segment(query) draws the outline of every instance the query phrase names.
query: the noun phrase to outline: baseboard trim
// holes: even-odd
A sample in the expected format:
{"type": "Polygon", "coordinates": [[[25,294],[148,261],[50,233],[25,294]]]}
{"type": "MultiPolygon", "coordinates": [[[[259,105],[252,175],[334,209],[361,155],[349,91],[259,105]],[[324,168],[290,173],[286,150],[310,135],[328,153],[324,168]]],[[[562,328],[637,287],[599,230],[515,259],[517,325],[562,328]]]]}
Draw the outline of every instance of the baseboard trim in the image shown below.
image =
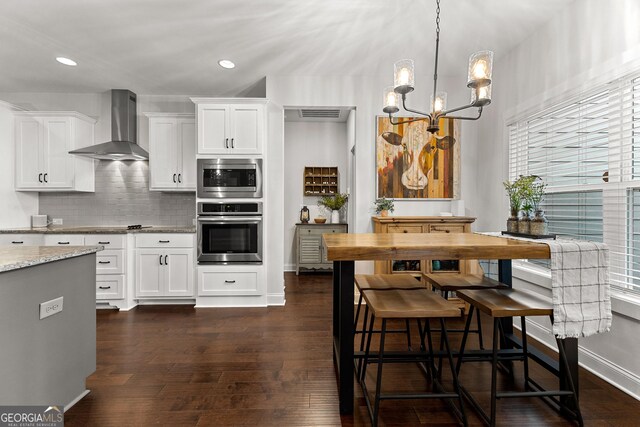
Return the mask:
{"type": "Polygon", "coordinates": [[[285,264],[284,267],[284,271],[287,272],[295,272],[296,270],[296,264],[285,264]]]}
{"type": "Polygon", "coordinates": [[[65,404],[64,411],[65,412],[75,405],[77,403],[88,394],[90,393],[90,389],[86,389],[79,395],[66,405],[65,404]]]}
{"type": "MultiPolygon", "coordinates": [[[[593,374],[610,384],[636,399],[640,401],[640,376],[637,375],[602,357],[594,352],[579,345],[579,365],[593,374]]],[[[557,352],[557,347],[551,329],[529,319],[527,321],[527,331],[529,335],[542,343],[551,349],[557,352]]],[[[514,322],[514,327],[519,329],[514,322]]]]}
{"type": "Polygon", "coordinates": [[[267,305],[270,306],[284,306],[286,303],[285,294],[283,293],[279,293],[281,294],[267,294],[267,305]]]}

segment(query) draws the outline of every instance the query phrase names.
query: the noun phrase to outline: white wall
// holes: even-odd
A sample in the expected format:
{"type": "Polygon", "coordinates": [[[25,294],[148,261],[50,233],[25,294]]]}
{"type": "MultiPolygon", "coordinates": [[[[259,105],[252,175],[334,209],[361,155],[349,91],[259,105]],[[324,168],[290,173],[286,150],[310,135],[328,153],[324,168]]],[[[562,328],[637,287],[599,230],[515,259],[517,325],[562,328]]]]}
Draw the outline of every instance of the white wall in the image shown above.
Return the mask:
{"type": "MultiPolygon", "coordinates": [[[[508,175],[508,142],[506,138],[505,120],[524,111],[539,109],[570,93],[575,93],[596,81],[605,82],[622,73],[640,69],[640,3],[636,0],[581,0],[573,3],[504,57],[497,60],[494,68],[493,101],[484,118],[479,122],[476,179],[478,189],[482,189],[482,197],[477,198],[478,228],[482,230],[500,230],[508,217],[508,205],[501,183],[508,175]]],[[[615,297],[613,301],[614,313],[612,332],[580,340],[580,361],[588,368],[636,396],[640,396],[640,364],[637,356],[640,352],[640,340],[630,338],[640,333],[639,306],[615,297]]],[[[548,293],[548,280],[538,275],[528,275],[526,280],[515,282],[520,286],[529,286],[548,293]]],[[[530,332],[549,339],[548,332],[539,328],[530,328],[530,332]]],[[[523,274],[516,269],[514,275],[523,274]]]]}
{"type": "Polygon", "coordinates": [[[23,227],[30,226],[30,216],[38,213],[38,197],[37,193],[18,192],[14,191],[15,170],[15,154],[13,110],[11,106],[0,101],[0,213],[0,228],[23,227]]]}
{"type": "MultiPolygon", "coordinates": [[[[305,166],[337,166],[339,171],[339,192],[346,193],[348,177],[348,159],[345,155],[348,143],[346,122],[317,122],[285,121],[284,132],[284,222],[285,226],[284,235],[284,250],[285,270],[295,270],[295,225],[299,220],[300,210],[304,204],[309,208],[311,221],[321,213],[328,217],[329,213],[320,209],[317,205],[318,197],[303,196],[303,172],[305,166]]],[[[342,220],[347,221],[345,216],[342,220]]]]}

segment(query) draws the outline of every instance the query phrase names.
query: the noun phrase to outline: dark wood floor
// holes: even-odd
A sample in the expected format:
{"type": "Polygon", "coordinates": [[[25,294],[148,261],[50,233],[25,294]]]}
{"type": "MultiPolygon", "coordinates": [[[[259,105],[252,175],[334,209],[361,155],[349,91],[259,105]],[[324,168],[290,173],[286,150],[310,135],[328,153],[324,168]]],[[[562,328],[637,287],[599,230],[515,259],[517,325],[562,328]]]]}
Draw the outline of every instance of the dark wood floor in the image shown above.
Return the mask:
{"type": "MultiPolygon", "coordinates": [[[[286,275],[286,307],[243,309],[199,309],[171,306],[143,306],[128,312],[97,311],[97,372],[87,380],[91,393],[64,415],[67,426],[224,425],[282,426],[369,425],[362,393],[356,388],[356,410],[353,416],[339,416],[337,393],[331,350],[331,275],[286,275]]],[[[587,426],[635,426],[639,423],[640,403],[589,373],[581,369],[580,382],[583,413],[587,426]]],[[[395,426],[432,425],[444,426],[457,424],[446,405],[437,400],[424,401],[387,401],[382,404],[381,425],[395,426]]],[[[510,399],[499,403],[500,425],[510,426],[572,425],[539,400],[510,399]]],[[[418,390],[428,385],[416,366],[394,365],[385,370],[383,387],[387,390],[418,390]]],[[[464,366],[460,379],[486,403],[490,369],[486,364],[469,364],[464,366]]],[[[544,370],[532,368],[532,376],[547,384],[553,384],[553,380],[544,370]]],[[[469,407],[470,425],[482,425],[469,407]]],[[[391,340],[391,345],[404,345],[398,336],[391,340]]],[[[520,387],[522,382],[517,380],[514,387],[520,387]]]]}

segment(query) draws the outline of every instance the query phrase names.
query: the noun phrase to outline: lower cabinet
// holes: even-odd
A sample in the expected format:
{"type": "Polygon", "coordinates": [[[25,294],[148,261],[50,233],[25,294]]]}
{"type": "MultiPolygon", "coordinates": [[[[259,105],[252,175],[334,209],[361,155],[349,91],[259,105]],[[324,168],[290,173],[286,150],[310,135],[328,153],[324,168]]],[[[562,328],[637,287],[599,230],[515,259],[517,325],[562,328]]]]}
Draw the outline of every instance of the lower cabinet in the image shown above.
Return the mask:
{"type": "Polygon", "coordinates": [[[124,299],[124,280],[125,276],[121,274],[122,275],[96,275],[96,299],[99,300],[124,299]]]}
{"type": "Polygon", "coordinates": [[[296,224],[296,235],[295,239],[296,245],[296,275],[302,269],[332,269],[333,263],[327,259],[326,251],[323,244],[322,239],[322,234],[341,233],[347,233],[347,224],[296,224]]]}
{"type": "Polygon", "coordinates": [[[170,235],[156,237],[152,235],[136,236],[135,265],[135,297],[137,298],[194,297],[194,272],[195,268],[194,259],[193,234],[187,238],[180,238],[172,239],[170,235]],[[192,247],[173,247],[177,246],[187,246],[188,243],[192,247]]]}
{"type": "Polygon", "coordinates": [[[260,271],[247,269],[240,266],[236,267],[227,266],[226,270],[217,271],[213,271],[203,268],[198,269],[199,279],[198,277],[199,289],[198,294],[201,296],[235,296],[250,295],[257,296],[263,293],[259,286],[259,277],[260,271]]]}

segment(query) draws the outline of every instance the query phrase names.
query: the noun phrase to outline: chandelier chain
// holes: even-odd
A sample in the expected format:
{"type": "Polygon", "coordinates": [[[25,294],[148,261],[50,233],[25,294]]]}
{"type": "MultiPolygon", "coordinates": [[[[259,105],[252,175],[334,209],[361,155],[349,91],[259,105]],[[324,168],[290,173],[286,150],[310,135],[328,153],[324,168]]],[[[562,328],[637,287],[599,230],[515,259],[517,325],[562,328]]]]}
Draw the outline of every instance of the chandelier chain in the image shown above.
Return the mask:
{"type": "Polygon", "coordinates": [[[436,10],[436,39],[439,39],[440,27],[440,0],[436,0],[437,7],[436,10]]]}

